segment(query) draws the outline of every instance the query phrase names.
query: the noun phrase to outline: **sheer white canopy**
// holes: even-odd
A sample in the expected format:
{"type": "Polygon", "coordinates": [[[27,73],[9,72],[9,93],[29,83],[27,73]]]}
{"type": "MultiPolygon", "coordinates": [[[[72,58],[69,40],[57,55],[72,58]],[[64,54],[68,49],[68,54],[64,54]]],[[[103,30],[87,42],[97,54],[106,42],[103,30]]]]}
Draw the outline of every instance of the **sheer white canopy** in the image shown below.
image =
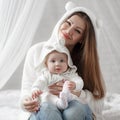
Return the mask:
{"type": "MultiPolygon", "coordinates": [[[[48,39],[51,33],[53,28],[57,21],[62,15],[65,11],[64,7],[66,2],[70,0],[0,0],[0,88],[2,88],[8,80],[11,81],[10,77],[15,71],[25,56],[26,53],[29,47],[33,44],[48,39]]],[[[119,92],[120,88],[118,83],[120,79],[120,56],[119,52],[120,46],[120,39],[119,41],[120,33],[120,13],[119,15],[120,7],[120,1],[118,0],[71,0],[82,6],[84,6],[90,9],[95,13],[97,17],[103,21],[103,25],[101,29],[100,40],[98,43],[99,58],[100,60],[102,72],[106,83],[107,87],[108,90],[114,92],[119,92]]]]}
{"type": "Polygon", "coordinates": [[[8,81],[10,77],[14,72],[23,59],[27,51],[31,44],[35,33],[39,23],[42,16],[42,14],[46,1],[46,0],[39,2],[42,0],[0,0],[0,88],[2,88],[7,81],[8,81]]]}

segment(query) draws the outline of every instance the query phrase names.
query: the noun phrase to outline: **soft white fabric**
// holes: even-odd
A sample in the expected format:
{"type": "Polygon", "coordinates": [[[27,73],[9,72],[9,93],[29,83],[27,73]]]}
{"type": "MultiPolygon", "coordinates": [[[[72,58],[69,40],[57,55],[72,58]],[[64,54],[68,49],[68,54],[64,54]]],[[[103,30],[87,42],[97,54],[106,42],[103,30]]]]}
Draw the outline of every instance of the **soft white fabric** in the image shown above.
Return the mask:
{"type": "Polygon", "coordinates": [[[39,77],[37,79],[33,84],[32,86],[32,90],[30,91],[35,92],[33,91],[39,90],[43,91],[42,95],[40,95],[40,104],[42,104],[44,102],[50,102],[54,104],[55,106],[58,99],[57,95],[56,97],[52,97],[54,96],[50,94],[48,90],[48,86],[49,86],[55,83],[64,79],[64,80],[73,81],[75,82],[76,86],[75,90],[80,91],[82,90],[83,86],[83,81],[74,70],[70,69],[68,69],[65,73],[57,74],[51,74],[47,68],[44,69],[44,70],[40,72],[40,75],[38,72],[39,77]],[[53,101],[50,101],[51,100],[53,101]]]}
{"type": "MultiPolygon", "coordinates": [[[[37,77],[36,73],[35,68],[39,66],[40,68],[44,65],[40,64],[41,57],[42,59],[41,50],[43,49],[45,42],[41,42],[43,43],[39,43],[33,46],[29,51],[26,58],[24,67],[22,83],[22,90],[21,99],[21,103],[22,105],[22,101],[25,96],[30,96],[30,93],[33,82],[37,79],[37,77]]],[[[56,25],[50,38],[48,41],[51,43],[54,43],[54,41],[59,41],[58,32],[59,27],[64,20],[73,13],[77,11],[81,11],[87,13],[90,17],[92,22],[95,29],[95,33],[97,40],[99,37],[99,28],[96,24],[97,19],[96,18],[92,12],[88,9],[81,7],[78,7],[74,8],[66,12],[62,18],[60,19],[56,25]]],[[[92,95],[89,91],[87,92],[88,91],[83,91],[81,95],[82,100],[83,99],[90,105],[89,103],[91,103],[91,109],[96,116],[97,116],[97,120],[102,120],[102,116],[103,102],[104,99],[99,100],[95,100],[92,95]]]]}
{"type": "Polygon", "coordinates": [[[82,90],[83,86],[83,82],[82,78],[78,76],[78,75],[74,70],[70,69],[69,68],[66,72],[59,74],[51,74],[47,68],[46,68],[40,72],[37,73],[38,77],[36,81],[34,83],[32,87],[33,89],[36,88],[41,89],[39,90],[44,90],[49,86],[55,83],[64,79],[64,80],[73,81],[76,83],[76,87],[75,90],[80,91],[78,90],[82,90]]]}
{"type": "Polygon", "coordinates": [[[19,65],[23,59],[28,49],[31,45],[36,31],[42,16],[42,13],[46,4],[46,2],[47,0],[42,1],[38,0],[0,0],[0,79],[0,89],[2,88],[9,79],[19,65]]]}

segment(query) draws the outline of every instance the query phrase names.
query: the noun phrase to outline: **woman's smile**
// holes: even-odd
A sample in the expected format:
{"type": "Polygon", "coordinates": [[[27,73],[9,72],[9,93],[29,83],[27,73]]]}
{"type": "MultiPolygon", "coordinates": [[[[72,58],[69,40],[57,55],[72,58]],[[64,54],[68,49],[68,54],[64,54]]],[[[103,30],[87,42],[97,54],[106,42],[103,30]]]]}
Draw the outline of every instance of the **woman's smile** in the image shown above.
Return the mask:
{"type": "Polygon", "coordinates": [[[63,36],[65,40],[70,39],[71,39],[70,36],[66,33],[62,32],[63,36]]]}

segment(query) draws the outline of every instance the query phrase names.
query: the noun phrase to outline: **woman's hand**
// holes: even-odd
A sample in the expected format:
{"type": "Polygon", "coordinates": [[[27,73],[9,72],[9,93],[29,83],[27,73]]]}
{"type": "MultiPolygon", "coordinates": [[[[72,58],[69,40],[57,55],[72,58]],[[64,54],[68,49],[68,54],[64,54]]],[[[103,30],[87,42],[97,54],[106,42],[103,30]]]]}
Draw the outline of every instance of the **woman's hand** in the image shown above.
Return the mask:
{"type": "Polygon", "coordinates": [[[24,110],[25,109],[30,112],[35,112],[39,110],[39,103],[35,98],[33,101],[33,99],[29,97],[27,98],[23,101],[24,110]]]}
{"type": "Polygon", "coordinates": [[[49,86],[49,92],[53,94],[58,96],[61,91],[62,91],[63,85],[65,81],[66,80],[62,80],[49,86]]]}
{"type": "MultiPolygon", "coordinates": [[[[53,94],[58,96],[60,92],[61,92],[63,88],[63,84],[64,84],[66,80],[61,80],[63,81],[60,81],[54,84],[49,86],[49,92],[53,94]]],[[[80,91],[78,91],[72,90],[71,93],[73,93],[73,94],[78,96],[79,98],[80,94],[80,91]]],[[[72,87],[71,85],[69,86],[73,88],[70,89],[73,89],[75,87],[72,83],[72,87]]]]}
{"type": "Polygon", "coordinates": [[[39,97],[43,92],[41,90],[35,89],[37,90],[32,91],[32,98],[35,99],[39,97]]]}
{"type": "Polygon", "coordinates": [[[71,90],[71,93],[79,97],[81,93],[81,91],[77,91],[73,90],[72,92],[71,90]]]}

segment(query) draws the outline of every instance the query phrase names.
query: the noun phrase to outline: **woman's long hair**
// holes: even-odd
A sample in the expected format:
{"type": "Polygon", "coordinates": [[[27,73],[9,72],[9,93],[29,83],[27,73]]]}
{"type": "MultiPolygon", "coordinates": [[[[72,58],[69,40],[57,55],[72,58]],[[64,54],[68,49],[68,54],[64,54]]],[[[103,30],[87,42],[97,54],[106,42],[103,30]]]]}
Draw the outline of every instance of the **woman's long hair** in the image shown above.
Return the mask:
{"type": "Polygon", "coordinates": [[[73,62],[77,67],[78,69],[78,73],[82,78],[84,82],[84,88],[82,89],[86,89],[90,91],[91,91],[95,99],[99,99],[104,97],[105,95],[105,88],[104,84],[103,79],[100,68],[98,55],[97,50],[97,44],[94,28],[91,21],[87,15],[85,13],[81,12],[74,13],[74,15],[78,15],[79,16],[84,20],[85,20],[86,26],[86,28],[81,42],[75,45],[74,49],[73,50],[71,55],[73,60],[73,62]]]}

